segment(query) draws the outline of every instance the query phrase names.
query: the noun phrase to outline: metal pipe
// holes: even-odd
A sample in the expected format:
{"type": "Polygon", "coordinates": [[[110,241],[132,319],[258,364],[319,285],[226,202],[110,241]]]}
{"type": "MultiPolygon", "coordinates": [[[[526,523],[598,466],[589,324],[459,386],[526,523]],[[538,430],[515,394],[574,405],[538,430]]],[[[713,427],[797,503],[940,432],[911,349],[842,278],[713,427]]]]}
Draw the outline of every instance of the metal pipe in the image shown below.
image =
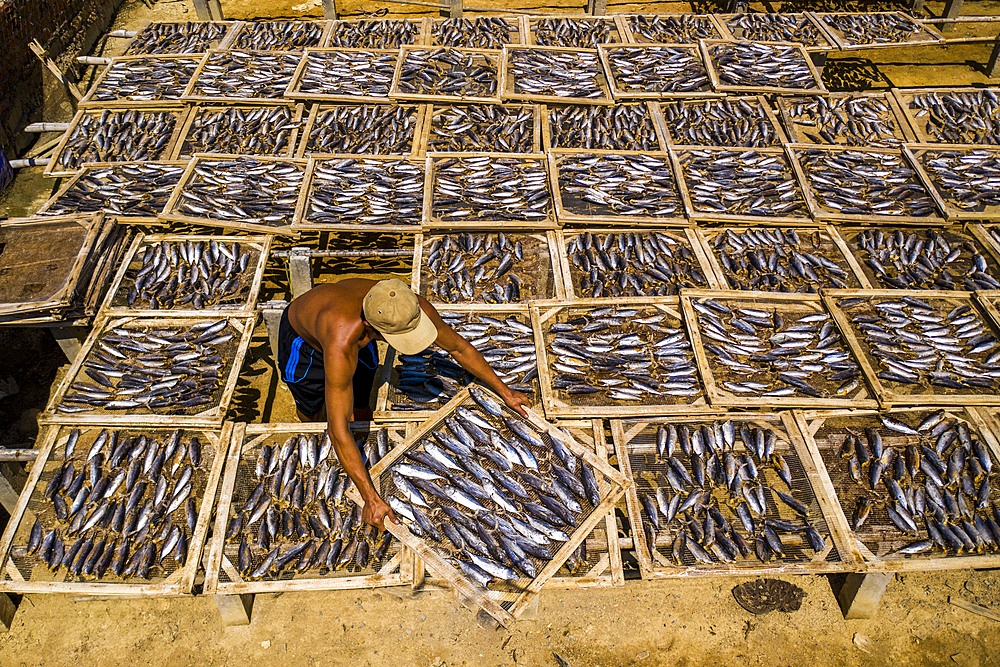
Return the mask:
{"type": "Polygon", "coordinates": [[[46,166],[51,162],[51,158],[33,158],[29,159],[10,160],[10,164],[12,168],[21,168],[39,166],[46,166]]]}
{"type": "Polygon", "coordinates": [[[120,30],[116,30],[108,33],[108,37],[121,38],[130,38],[135,37],[138,33],[138,31],[120,30]]]}
{"type": "Polygon", "coordinates": [[[310,257],[392,257],[411,256],[415,253],[413,249],[373,249],[351,250],[316,250],[310,249],[303,251],[278,250],[270,252],[272,257],[287,258],[293,254],[298,255],[306,255],[310,257]]]}
{"type": "Polygon", "coordinates": [[[0,462],[24,462],[37,460],[38,450],[27,448],[28,449],[6,448],[0,448],[0,462]]]}
{"type": "Polygon", "coordinates": [[[63,132],[69,129],[71,123],[61,123],[39,122],[30,124],[24,128],[24,132],[36,133],[47,132],[52,132],[56,131],[63,132]]]}
{"type": "Polygon", "coordinates": [[[934,42],[937,44],[950,44],[973,43],[994,43],[998,38],[998,36],[983,36],[979,37],[946,38],[943,42],[934,42]]]}
{"type": "Polygon", "coordinates": [[[112,62],[112,58],[89,56],[77,56],[76,61],[82,64],[93,65],[106,65],[112,62]]]}

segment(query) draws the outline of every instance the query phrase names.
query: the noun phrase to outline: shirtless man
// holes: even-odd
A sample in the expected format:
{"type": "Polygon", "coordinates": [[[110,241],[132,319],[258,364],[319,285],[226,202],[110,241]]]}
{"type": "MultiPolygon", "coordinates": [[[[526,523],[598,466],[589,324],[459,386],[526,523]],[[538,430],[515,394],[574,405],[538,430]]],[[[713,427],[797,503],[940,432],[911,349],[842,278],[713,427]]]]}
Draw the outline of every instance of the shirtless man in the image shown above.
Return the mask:
{"type": "Polygon", "coordinates": [[[479,352],[442,320],[435,308],[398,279],[383,280],[349,279],[337,283],[317,286],[291,303],[282,315],[279,331],[278,367],[282,378],[293,394],[299,419],[303,421],[319,421],[325,404],[329,435],[341,464],[359,490],[364,501],[363,521],[382,528],[384,516],[398,524],[395,514],[375,490],[361,454],[349,429],[349,422],[355,417],[369,420],[371,413],[367,404],[377,364],[375,341],[384,340],[402,354],[417,354],[435,343],[453,356],[462,367],[501,396],[508,406],[522,415],[530,404],[526,395],[512,390],[500,380],[479,352]]]}

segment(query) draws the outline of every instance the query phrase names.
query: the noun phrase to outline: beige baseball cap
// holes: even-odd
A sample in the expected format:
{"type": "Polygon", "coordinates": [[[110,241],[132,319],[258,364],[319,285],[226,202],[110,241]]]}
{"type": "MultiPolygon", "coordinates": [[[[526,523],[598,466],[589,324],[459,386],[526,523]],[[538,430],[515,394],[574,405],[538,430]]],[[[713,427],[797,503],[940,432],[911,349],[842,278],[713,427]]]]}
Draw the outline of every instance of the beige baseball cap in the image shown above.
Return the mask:
{"type": "Polygon", "coordinates": [[[417,296],[405,283],[398,279],[381,280],[373,286],[365,297],[363,303],[363,310],[367,322],[383,335],[386,341],[402,354],[416,354],[426,349],[436,340],[438,332],[434,323],[420,306],[417,296]]]}

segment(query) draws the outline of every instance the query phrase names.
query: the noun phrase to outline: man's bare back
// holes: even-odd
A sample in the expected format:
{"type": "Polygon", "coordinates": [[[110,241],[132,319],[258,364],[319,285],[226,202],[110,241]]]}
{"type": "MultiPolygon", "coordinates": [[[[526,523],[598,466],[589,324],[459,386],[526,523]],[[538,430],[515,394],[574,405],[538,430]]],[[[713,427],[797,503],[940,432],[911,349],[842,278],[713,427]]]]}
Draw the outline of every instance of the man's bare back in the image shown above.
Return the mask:
{"type": "Polygon", "coordinates": [[[366,334],[362,321],[362,304],[365,296],[377,281],[362,279],[351,279],[317,286],[291,303],[288,310],[289,321],[293,329],[314,348],[321,351],[331,344],[345,347],[353,343],[359,349],[367,345],[370,339],[366,334]]]}

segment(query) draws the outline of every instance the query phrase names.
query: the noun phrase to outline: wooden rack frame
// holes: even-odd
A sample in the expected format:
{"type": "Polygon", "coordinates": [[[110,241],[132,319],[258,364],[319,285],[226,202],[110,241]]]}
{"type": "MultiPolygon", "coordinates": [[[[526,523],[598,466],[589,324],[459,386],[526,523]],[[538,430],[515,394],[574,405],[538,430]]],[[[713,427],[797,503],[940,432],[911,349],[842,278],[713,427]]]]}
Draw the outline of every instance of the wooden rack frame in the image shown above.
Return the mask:
{"type": "Polygon", "coordinates": [[[284,93],[284,97],[308,101],[343,102],[355,105],[361,103],[387,103],[392,101],[389,97],[391,82],[386,86],[387,90],[385,95],[371,93],[366,95],[358,95],[336,92],[305,92],[300,89],[302,82],[311,59],[327,55],[335,56],[339,54],[371,54],[375,56],[385,56],[392,55],[394,59],[393,67],[394,73],[398,68],[400,51],[389,49],[310,48],[305,50],[301,59],[284,93]]]}
{"type": "MultiPolygon", "coordinates": [[[[338,47],[332,44],[337,25],[341,24],[345,24],[349,25],[356,24],[360,26],[365,24],[380,23],[384,21],[394,21],[417,24],[418,29],[414,37],[414,41],[408,45],[419,46],[427,44],[428,36],[426,30],[426,22],[424,18],[405,19],[399,18],[388,18],[382,19],[376,18],[366,19],[336,20],[332,22],[331,28],[328,33],[326,41],[322,45],[323,48],[359,48],[367,50],[367,47],[355,46],[357,47],[338,47]]],[[[394,50],[398,50],[398,46],[386,46],[382,48],[394,50]]]]}
{"type": "MultiPolygon", "coordinates": [[[[911,39],[898,42],[874,42],[856,43],[848,41],[844,33],[825,22],[825,16],[839,16],[854,14],[850,12],[833,13],[823,12],[814,12],[814,17],[819,21],[826,33],[833,41],[838,48],[843,51],[878,48],[890,48],[917,45],[926,45],[930,43],[942,42],[946,40],[938,30],[928,24],[914,19],[905,12],[896,11],[892,12],[879,12],[910,19],[922,29],[911,39]]],[[[867,14],[856,14],[864,17],[867,14]]]]}
{"type": "MultiPolygon", "coordinates": [[[[891,92],[866,92],[830,93],[827,99],[832,103],[841,99],[878,99],[884,101],[890,108],[891,119],[896,125],[894,136],[898,139],[900,144],[916,141],[916,137],[895,96],[891,92]]],[[[780,114],[789,137],[788,142],[795,144],[807,144],[830,145],[825,142],[816,142],[811,139],[808,133],[811,126],[805,125],[791,114],[791,108],[800,103],[808,103],[816,97],[797,97],[777,96],[775,100],[775,104],[780,114]]],[[[859,145],[854,147],[860,149],[867,147],[859,145]]],[[[837,145],[849,145],[841,143],[837,145]]]]}
{"type": "Polygon", "coordinates": [[[251,97],[228,95],[219,95],[197,94],[198,84],[205,69],[217,57],[222,57],[232,53],[241,53],[252,54],[256,56],[274,56],[286,60],[283,66],[288,69],[289,75],[294,75],[300,62],[304,57],[301,52],[277,51],[253,51],[209,50],[204,56],[181,99],[182,103],[198,102],[217,103],[231,102],[247,104],[286,104],[290,101],[279,95],[266,95],[251,97]],[[294,65],[289,62],[294,60],[294,65]]]}
{"type": "MultiPolygon", "coordinates": [[[[667,19],[673,17],[688,17],[700,19],[706,21],[715,32],[711,39],[728,39],[732,37],[725,25],[719,18],[719,14],[689,14],[685,13],[677,14],[664,14],[644,15],[659,19],[667,19]]],[[[629,44],[637,44],[664,43],[662,40],[648,40],[640,35],[632,28],[630,20],[638,14],[623,14],[615,16],[619,23],[619,29],[629,44]]],[[[684,41],[677,39],[669,39],[666,43],[677,43],[698,44],[698,39],[684,41]]]]}
{"type": "MultiPolygon", "coordinates": [[[[653,101],[640,102],[628,101],[616,106],[644,106],[657,144],[650,150],[663,152],[668,150],[669,141],[666,128],[657,103],[653,101]]],[[[619,153],[618,149],[603,146],[591,149],[565,146],[557,146],[553,145],[552,128],[552,116],[561,106],[541,105],[541,114],[542,145],[545,151],[558,150],[578,150],[588,152],[603,150],[619,153]]]]}
{"type": "Polygon", "coordinates": [[[400,48],[389,92],[390,100],[426,102],[441,102],[499,104],[501,100],[501,84],[502,80],[501,57],[501,52],[497,50],[442,47],[435,48],[424,46],[405,46],[400,48]],[[402,70],[410,53],[420,51],[430,54],[442,50],[452,51],[472,57],[481,58],[487,62],[493,64],[497,72],[496,91],[495,95],[472,95],[441,93],[416,93],[401,91],[399,87],[402,70]]]}
{"type": "MultiPolygon", "coordinates": [[[[610,41],[599,43],[604,44],[624,44],[628,42],[628,38],[623,30],[617,16],[596,16],[588,14],[561,14],[545,15],[547,16],[523,16],[524,26],[524,34],[527,38],[521,43],[531,46],[544,46],[538,43],[536,35],[538,23],[543,20],[556,20],[567,19],[582,23],[604,23],[609,24],[611,28],[610,41]]],[[[580,47],[570,46],[556,46],[547,48],[558,48],[575,49],[580,47]]]]}
{"type": "MultiPolygon", "coordinates": [[[[663,109],[664,104],[679,104],[685,106],[691,106],[709,103],[726,101],[733,103],[746,102],[751,105],[757,105],[762,112],[773,132],[774,140],[769,147],[776,148],[789,141],[781,123],[763,95],[746,95],[740,96],[728,95],[723,98],[703,96],[694,99],[679,99],[663,100],[656,105],[664,129],[663,133],[669,147],[680,150],[690,146],[703,145],[703,142],[687,143],[677,140],[671,130],[672,126],[666,119],[663,109]]],[[[734,144],[730,145],[718,143],[713,145],[735,148],[744,148],[744,146],[734,144]]],[[[780,102],[784,98],[780,97],[775,98],[780,102]]]]}
{"type": "MultiPolygon", "coordinates": [[[[192,65],[192,77],[202,59],[201,55],[178,54],[174,55],[156,53],[152,54],[114,57],[102,71],[83,99],[77,104],[78,108],[146,108],[152,106],[181,106],[180,94],[176,97],[162,97],[155,99],[138,99],[120,98],[105,101],[95,99],[97,93],[105,82],[110,73],[117,68],[128,68],[128,64],[139,61],[189,61],[192,65]]],[[[189,78],[178,85],[182,88],[181,95],[190,83],[189,78]]]]}
{"type": "MultiPolygon", "coordinates": [[[[419,104],[400,104],[385,101],[366,105],[372,107],[398,108],[402,107],[412,110],[413,126],[413,131],[410,143],[410,149],[403,153],[376,153],[371,150],[364,151],[363,155],[394,155],[398,157],[415,157],[424,155],[422,141],[425,134],[427,111],[429,105],[419,104]]],[[[319,124],[324,113],[336,108],[347,108],[360,105],[341,103],[333,103],[329,104],[315,103],[311,107],[298,140],[295,157],[300,158],[325,158],[331,156],[344,154],[337,152],[330,153],[314,151],[309,148],[312,132],[319,124]]]]}
{"type": "Polygon", "coordinates": [[[908,122],[911,130],[915,136],[917,142],[927,144],[946,143],[938,141],[926,131],[926,121],[921,119],[925,117],[916,115],[920,109],[913,109],[909,107],[917,96],[933,94],[939,95],[947,95],[991,92],[996,95],[1000,95],[1000,87],[981,88],[965,87],[938,87],[934,88],[892,88],[890,92],[895,99],[899,108],[908,122]]]}
{"type": "Polygon", "coordinates": [[[994,158],[1000,160],[1000,147],[960,145],[936,143],[932,144],[908,144],[903,147],[903,152],[911,163],[940,210],[949,221],[970,220],[1000,220],[1000,206],[987,207],[980,211],[964,209],[956,204],[954,198],[948,195],[944,188],[940,186],[933,173],[924,163],[925,158],[933,158],[945,152],[971,153],[976,152],[980,153],[984,152],[993,154],[994,158]]]}
{"type": "MultiPolygon", "coordinates": [[[[431,143],[434,137],[433,132],[436,125],[438,116],[447,109],[454,108],[462,108],[462,105],[450,104],[427,105],[427,110],[421,130],[419,154],[423,155],[429,153],[447,152],[455,154],[460,152],[449,148],[442,151],[436,149],[432,150],[431,143]]],[[[531,148],[523,153],[512,153],[517,155],[524,154],[539,154],[544,152],[544,145],[542,133],[543,113],[541,105],[533,104],[525,104],[507,103],[502,105],[489,105],[506,110],[521,109],[530,109],[533,117],[532,122],[532,133],[531,148]]],[[[479,153],[493,149],[480,147],[474,150],[470,149],[468,153],[479,153]]]]}
{"type": "Polygon", "coordinates": [[[612,96],[617,101],[641,100],[645,99],[664,100],[668,99],[719,98],[725,97],[724,93],[714,92],[714,84],[709,77],[705,82],[702,89],[688,92],[637,90],[626,89],[619,84],[616,73],[611,61],[612,53],[617,50],[637,51],[667,48],[690,52],[702,67],[707,78],[708,72],[703,59],[703,54],[698,46],[693,44],[616,44],[612,45],[602,44],[597,49],[612,96]]]}
{"type": "MultiPolygon", "coordinates": [[[[262,108],[276,109],[279,105],[269,104],[236,104],[229,103],[222,105],[198,104],[193,105],[186,117],[182,128],[172,148],[171,159],[181,161],[186,164],[188,159],[197,154],[212,154],[217,152],[214,146],[206,146],[199,150],[185,150],[188,138],[198,117],[207,114],[225,111],[229,109],[240,109],[246,111],[251,111],[262,108]]],[[[287,104],[292,117],[292,123],[287,146],[283,148],[277,153],[272,152],[264,153],[239,153],[247,156],[296,157],[305,104],[291,102],[287,104]]],[[[226,153],[220,149],[217,153],[226,153]]]]}
{"type": "Polygon", "coordinates": [[[813,77],[816,86],[812,88],[763,85],[744,85],[722,84],[713,55],[713,47],[735,43],[728,40],[700,40],[700,46],[705,64],[713,86],[716,91],[730,93],[774,93],[784,95],[794,94],[813,95],[825,95],[829,92],[823,83],[821,74],[813,63],[809,53],[801,44],[786,42],[748,42],[755,45],[765,45],[792,49],[798,51],[813,77]]]}
{"type": "MultiPolygon", "coordinates": [[[[804,12],[781,12],[781,16],[791,17],[797,19],[803,19],[798,23],[811,25],[818,32],[819,43],[815,45],[807,45],[801,42],[805,49],[810,53],[834,51],[839,48],[821,22],[812,11],[804,12]]],[[[730,24],[740,14],[732,13],[714,15],[717,21],[725,26],[730,38],[734,41],[751,41],[745,35],[742,29],[730,24]]],[[[758,14],[758,16],[766,16],[769,14],[758,14]]]]}
{"type": "MultiPolygon", "coordinates": [[[[488,18],[503,19],[510,23],[512,28],[509,32],[510,44],[524,44],[529,43],[525,33],[525,18],[523,15],[517,16],[504,16],[502,15],[488,18]]],[[[439,43],[435,38],[434,28],[438,25],[452,19],[427,17],[424,28],[424,32],[426,36],[425,43],[427,46],[436,47],[446,46],[439,43]]],[[[470,44],[464,44],[455,46],[449,45],[449,48],[478,48],[470,44]]],[[[487,17],[475,16],[477,17],[467,17],[467,20],[474,20],[487,17]]]]}
{"type": "Polygon", "coordinates": [[[614,99],[602,65],[597,49],[580,49],[523,45],[518,46],[505,46],[502,52],[500,71],[499,88],[501,99],[505,101],[514,100],[533,102],[561,104],[594,105],[614,105],[614,99]],[[508,72],[511,53],[519,50],[526,51],[545,51],[559,53],[585,53],[593,55],[596,60],[595,81],[598,86],[602,90],[603,96],[598,98],[580,97],[562,97],[552,94],[539,94],[516,91],[516,77],[508,72]]]}
{"type": "Polygon", "coordinates": [[[282,51],[293,53],[300,53],[307,49],[321,47],[328,41],[334,21],[315,19],[298,19],[294,20],[284,19],[274,19],[265,21],[240,21],[237,26],[227,44],[227,48],[233,50],[255,50],[248,47],[240,47],[237,42],[246,33],[251,30],[254,25],[261,23],[313,23],[322,26],[322,32],[316,45],[309,47],[293,47],[271,46],[266,50],[275,52],[282,51]]]}
{"type": "Polygon", "coordinates": [[[225,26],[225,31],[221,39],[207,48],[202,50],[192,52],[190,53],[199,56],[212,49],[224,50],[228,49],[234,35],[234,29],[240,22],[231,20],[223,20],[221,21],[194,21],[190,22],[178,21],[149,21],[136,31],[136,35],[129,39],[123,52],[124,56],[143,55],[165,55],[169,53],[158,50],[146,52],[133,52],[138,37],[142,35],[145,30],[154,26],[171,24],[176,25],[183,25],[187,23],[206,24],[213,24],[225,26]]]}

